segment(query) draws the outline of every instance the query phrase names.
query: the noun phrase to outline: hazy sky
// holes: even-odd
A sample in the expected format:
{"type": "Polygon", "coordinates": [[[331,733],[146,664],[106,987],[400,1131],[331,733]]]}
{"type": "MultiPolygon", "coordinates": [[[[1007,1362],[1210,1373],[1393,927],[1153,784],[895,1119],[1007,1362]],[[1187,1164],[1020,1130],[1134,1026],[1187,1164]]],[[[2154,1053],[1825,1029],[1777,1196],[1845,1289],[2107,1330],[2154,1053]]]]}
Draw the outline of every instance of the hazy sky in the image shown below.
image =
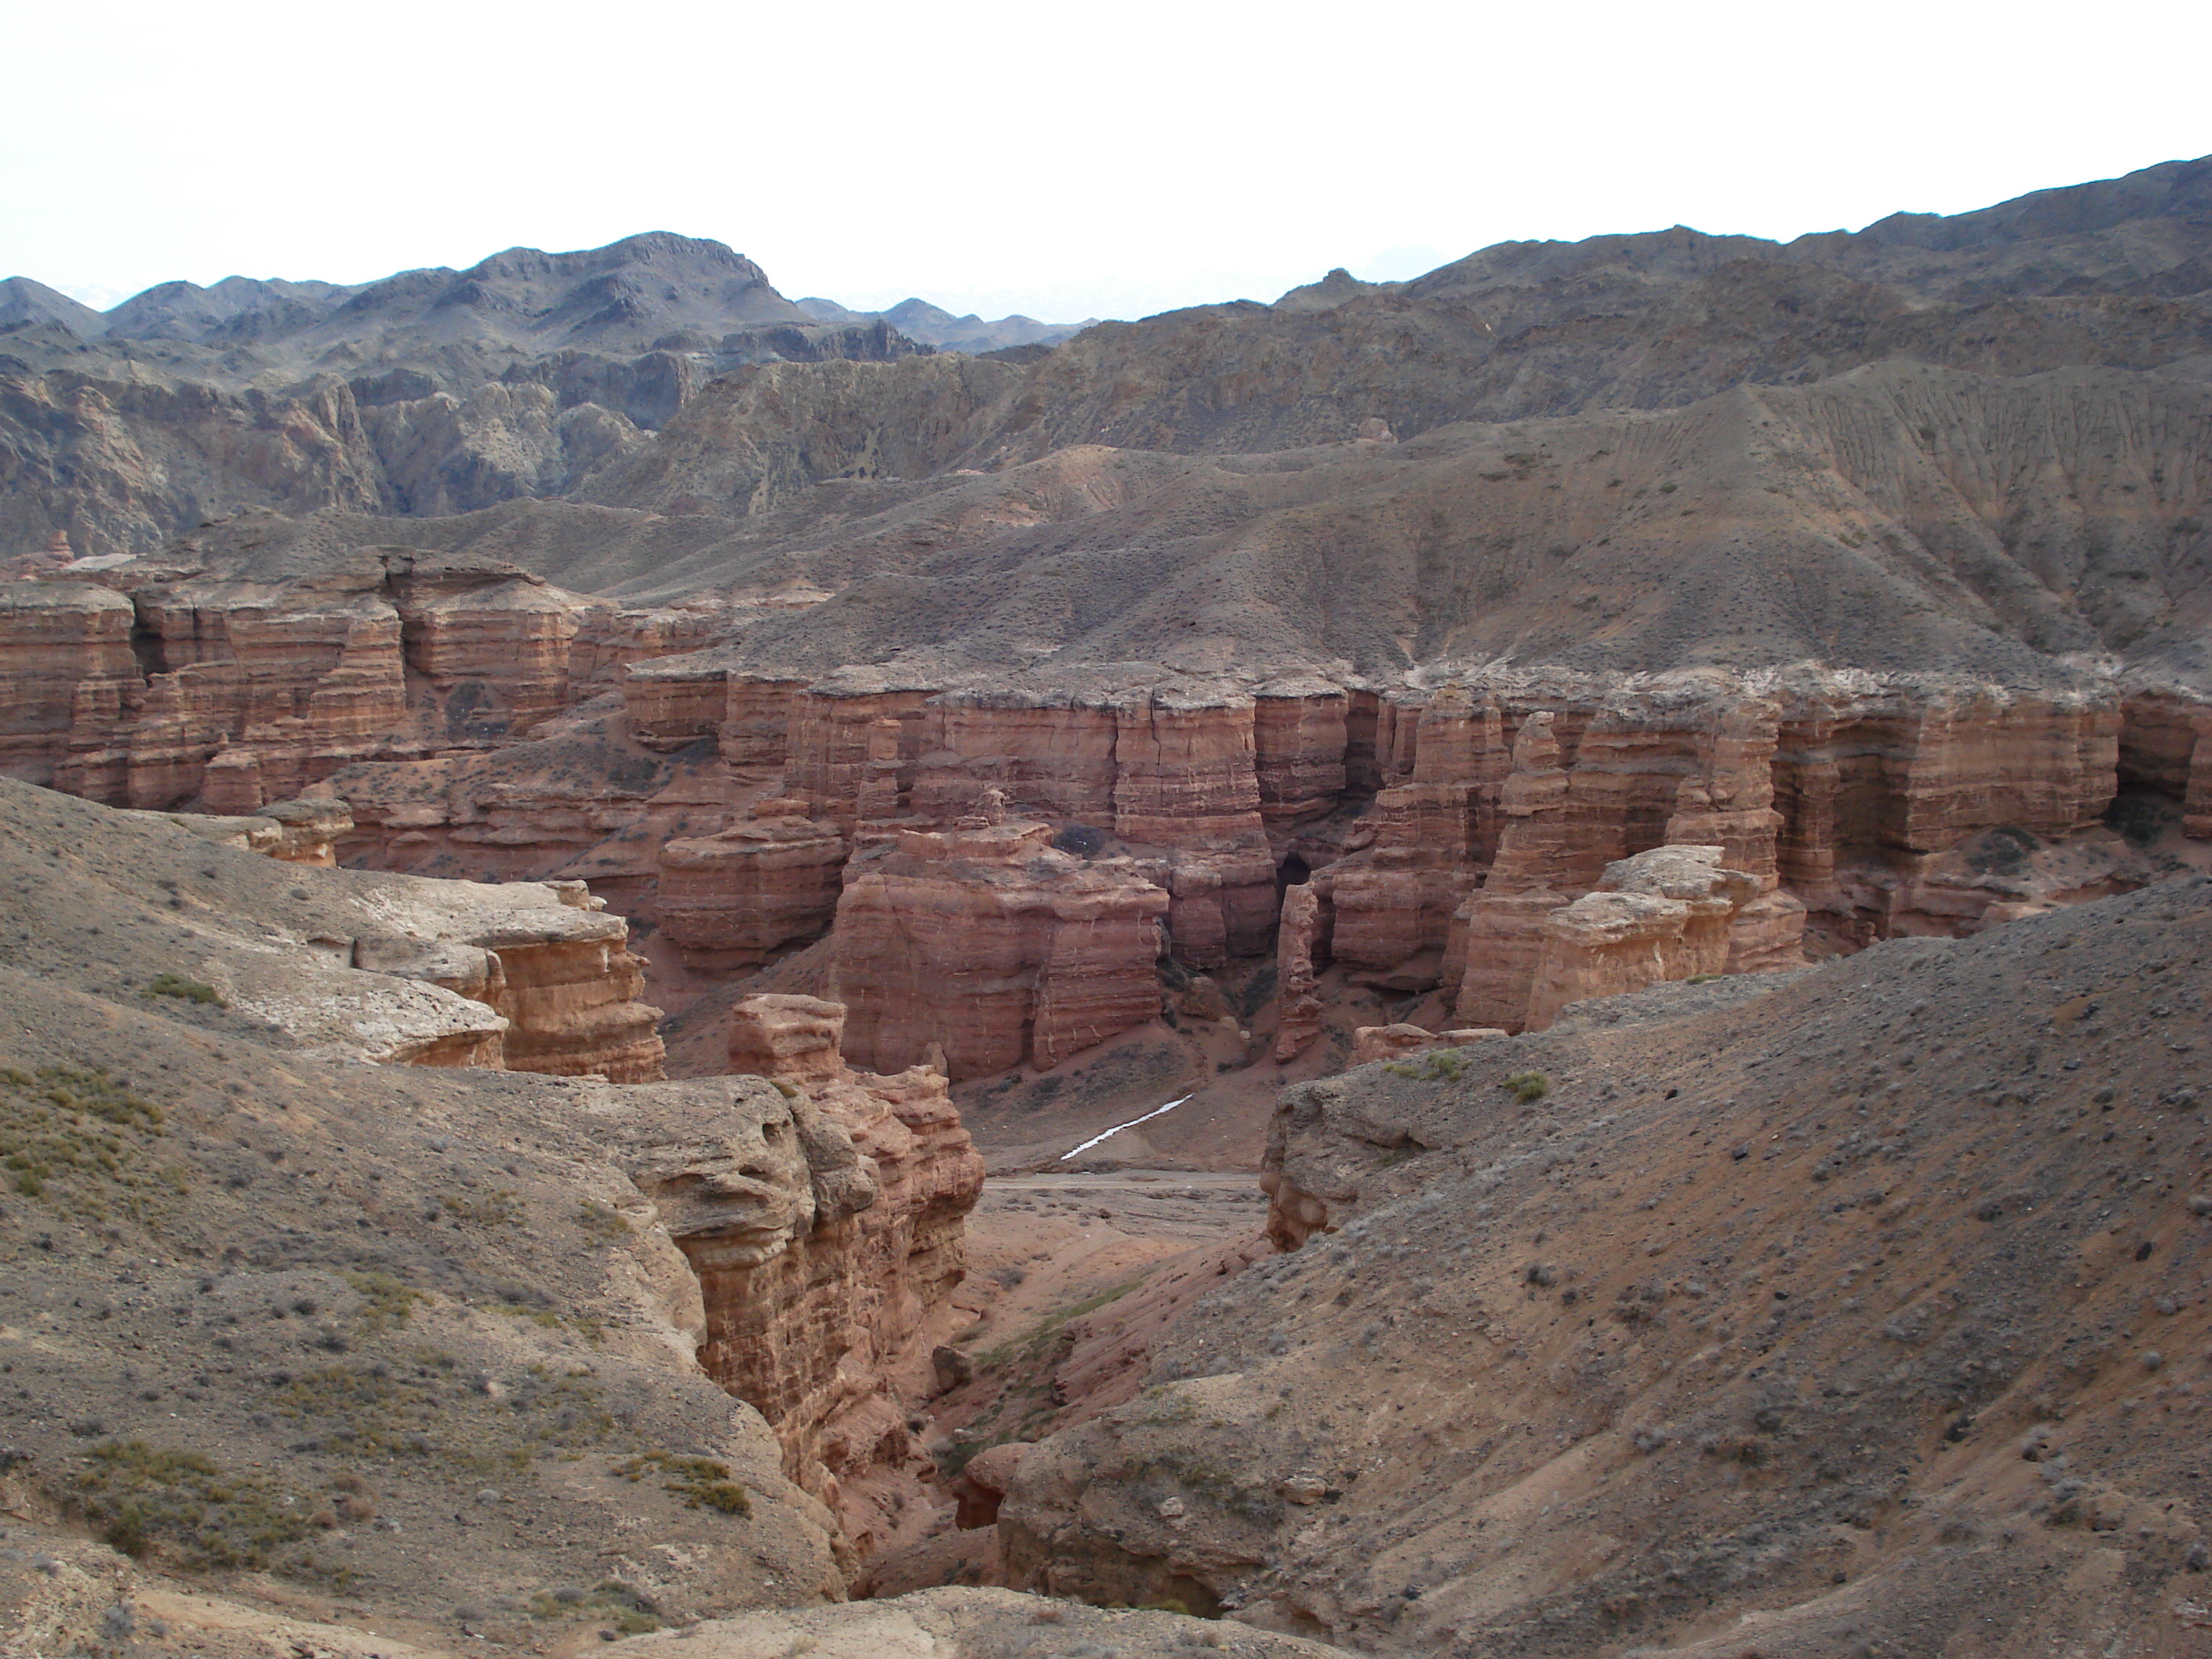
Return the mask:
{"type": "Polygon", "coordinates": [[[77,0],[13,9],[0,55],[0,275],[26,274],[103,307],[159,280],[245,275],[358,282],[417,265],[465,265],[507,246],[582,248],[651,228],[721,239],[758,260],[781,289],[874,308],[915,293],[961,312],[1132,316],[1203,300],[1273,296],[1340,264],[1364,276],[1406,276],[1497,240],[1689,226],[1776,236],[1864,224],[1897,208],[1948,212],[2212,149],[2203,79],[2212,4],[1862,0],[1860,3],[1300,4],[1132,0],[1119,4],[784,5],[385,0],[363,6],[77,0]]]}

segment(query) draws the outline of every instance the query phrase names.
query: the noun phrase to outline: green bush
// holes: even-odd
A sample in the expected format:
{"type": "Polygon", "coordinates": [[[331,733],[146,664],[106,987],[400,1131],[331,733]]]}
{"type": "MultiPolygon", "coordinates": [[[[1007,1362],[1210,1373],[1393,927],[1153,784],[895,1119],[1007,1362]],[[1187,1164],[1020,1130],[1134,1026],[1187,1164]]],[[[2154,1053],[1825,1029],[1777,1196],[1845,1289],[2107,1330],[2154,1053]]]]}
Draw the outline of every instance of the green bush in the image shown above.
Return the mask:
{"type": "Polygon", "coordinates": [[[1425,1081],[1457,1081],[1464,1075],[1470,1060],[1465,1051],[1458,1049],[1434,1049],[1410,1060],[1388,1062],[1384,1068],[1389,1074],[1425,1081]]]}
{"type": "Polygon", "coordinates": [[[372,1335],[405,1326],[416,1304],[430,1300],[427,1294],[411,1288],[387,1273],[369,1271],[345,1273],[344,1280],[362,1297],[362,1305],[356,1314],[356,1323],[361,1333],[372,1335]]]}
{"type": "Polygon", "coordinates": [[[506,1188],[494,1188],[482,1194],[465,1196],[450,1194],[442,1195],[440,1201],[446,1211],[458,1221],[486,1227],[521,1224],[527,1212],[517,1194],[506,1188]]]}
{"type": "Polygon", "coordinates": [[[1547,1096],[1551,1085],[1548,1078],[1541,1072],[1529,1071],[1510,1075],[1502,1085],[1523,1103],[1532,1103],[1547,1096]]]}
{"type": "Polygon", "coordinates": [[[71,1494],[87,1520],[107,1543],[126,1554],[139,1558],[159,1547],[190,1568],[256,1569],[277,1565],[280,1552],[313,1535],[315,1501],[256,1474],[228,1475],[212,1460],[193,1452],[150,1446],[135,1440],[101,1444],[85,1455],[88,1467],[70,1481],[71,1494]]]}
{"type": "Polygon", "coordinates": [[[744,1516],[751,1513],[747,1489],[732,1479],[726,1465],[706,1457],[684,1456],[656,1448],[616,1467],[612,1472],[634,1482],[653,1474],[672,1477],[664,1483],[664,1490],[684,1498],[687,1507],[712,1509],[727,1515],[744,1516]]]}
{"type": "Polygon", "coordinates": [[[89,1219],[109,1220],[120,1215],[145,1223],[153,1218],[158,1201],[183,1195],[188,1189],[183,1170],[155,1162],[154,1153],[165,1131],[161,1110],[101,1070],[61,1065],[28,1073],[17,1068],[0,1069],[0,1163],[16,1194],[42,1199],[89,1219]]]}
{"type": "Polygon", "coordinates": [[[583,1616],[606,1619],[623,1635],[646,1634],[661,1628],[659,1605],[643,1592],[618,1580],[604,1580],[588,1592],[570,1586],[535,1594],[531,1601],[532,1616],[544,1620],[583,1616]]]}
{"type": "Polygon", "coordinates": [[[227,1006],[219,992],[209,983],[173,972],[165,972],[156,975],[141,993],[142,996],[168,996],[203,1005],[227,1006]]]}
{"type": "Polygon", "coordinates": [[[459,1376],[452,1357],[425,1347],[408,1351],[408,1366],[377,1361],[327,1367],[273,1379],[275,1411],[312,1431],[324,1453],[359,1461],[424,1459],[471,1476],[520,1471],[539,1455],[625,1441],[587,1370],[557,1376],[544,1365],[533,1366],[495,1395],[459,1376]]]}
{"type": "Polygon", "coordinates": [[[610,1206],[593,1200],[584,1200],[580,1203],[575,1218],[579,1226],[587,1233],[605,1239],[614,1239],[629,1236],[633,1231],[629,1221],[610,1206]]]}

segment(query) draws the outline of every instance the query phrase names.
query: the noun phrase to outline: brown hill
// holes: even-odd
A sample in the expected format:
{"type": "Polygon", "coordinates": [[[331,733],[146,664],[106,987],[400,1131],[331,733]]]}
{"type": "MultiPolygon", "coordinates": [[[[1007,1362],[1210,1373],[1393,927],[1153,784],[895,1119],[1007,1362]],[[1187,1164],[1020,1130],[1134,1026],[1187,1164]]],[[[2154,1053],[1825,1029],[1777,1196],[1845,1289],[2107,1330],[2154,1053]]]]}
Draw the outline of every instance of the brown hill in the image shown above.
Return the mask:
{"type": "Polygon", "coordinates": [[[1387,1653],[2057,1653],[2088,1640],[2189,1651],[2208,1583],[2203,1456],[2212,1194],[2204,1121],[2212,884],[2197,879],[1996,930],[1965,944],[1895,941],[1757,994],[1755,980],[1595,1004],[1549,1032],[1365,1068],[1285,1091],[1267,1159],[1279,1239],[1301,1247],[1230,1281],[1174,1327],[1138,1399],[1024,1454],[1000,1523],[1014,1580],[1103,1601],[1162,1593],[1217,1599],[1243,1619],[1387,1653]]]}
{"type": "Polygon", "coordinates": [[[1096,327],[1033,360],[856,377],[781,374],[782,364],[897,359],[910,345],[888,325],[822,325],[775,294],[757,269],[720,245],[654,233],[583,254],[510,251],[468,270],[409,272],[359,289],[160,292],[88,343],[50,306],[21,301],[8,359],[9,512],[0,533],[34,547],[59,527],[84,551],[143,551],[205,515],[252,505],[434,514],[543,494],[653,505],[689,495],[644,437],[704,392],[692,428],[760,452],[750,477],[706,497],[751,513],[820,478],[1002,466],[1082,442],[1202,453],[1287,449],[1355,436],[1372,419],[1406,436],[1451,422],[1683,405],[1738,385],[1801,385],[1896,357],[2012,376],[2075,365],[2149,369],[2206,356],[2206,161],[2175,162],[1941,221],[1903,215],[1863,231],[1775,243],[1676,229],[1566,244],[1501,244],[1407,284],[1316,284],[1273,307],[1244,301],[1096,327]]]}
{"type": "MultiPolygon", "coordinates": [[[[1616,672],[1814,661],[1875,670],[1966,672],[2028,685],[2074,676],[2057,659],[2112,652],[2151,676],[2203,684],[2209,524],[2205,394],[2191,378],[2075,368],[2014,379],[1890,362],[1802,387],[1738,388],[1681,409],[1443,427],[1418,440],[1202,458],[1082,445],[987,476],[840,483],[787,494],[723,398],[771,400],[788,416],[797,397],[910,377],[939,399],[994,367],[949,356],[872,369],[852,364],[717,383],[660,435],[649,458],[651,493],[705,501],[781,494],[782,508],[736,520],[543,502],[407,526],[416,545],[511,561],[559,586],[635,605],[793,586],[835,598],[747,623],[737,661],[815,676],[849,663],[883,664],[910,675],[1068,684],[1097,665],[1152,664],[1164,673],[1272,676],[1335,664],[1370,677],[1509,663],[1616,672]]],[[[297,579],[393,533],[383,519],[326,514],[294,527],[248,519],[186,537],[172,560],[242,580],[297,579]]],[[[624,493],[647,489],[644,461],[624,493]]]]}
{"type": "MultiPolygon", "coordinates": [[[[874,1329],[938,1313],[960,1263],[951,1113],[869,1121],[884,1082],[839,1071],[817,1108],[758,1077],[629,1086],[436,1060],[368,1064],[422,1010],[488,1009],[445,989],[466,948],[417,937],[475,904],[503,910],[489,943],[518,975],[538,939],[526,888],[478,889],[281,863],[225,842],[222,827],[115,811],[0,782],[0,974],[9,1011],[0,1027],[0,1650],[27,1653],[378,1656],[593,1650],[622,1635],[675,1626],[720,1652],[784,1651],[799,1640],[857,1654],[913,1629],[1011,1656],[1037,1625],[1114,1637],[1134,1655],[1185,1650],[1204,1632],[1188,1618],[1113,1614],[969,1590],[844,1612],[872,1478],[886,1513],[926,1498],[898,1410],[864,1374],[874,1329]],[[714,1385],[700,1364],[736,1322],[747,1334],[737,1369],[775,1419],[714,1385]],[[780,1248],[809,1260],[796,1285],[770,1288],[780,1248]]],[[[1256,1637],[1236,1650],[1290,1656],[1322,1649],[1256,1637]]],[[[538,988],[545,1004],[589,1017],[572,987],[538,988]]]]}

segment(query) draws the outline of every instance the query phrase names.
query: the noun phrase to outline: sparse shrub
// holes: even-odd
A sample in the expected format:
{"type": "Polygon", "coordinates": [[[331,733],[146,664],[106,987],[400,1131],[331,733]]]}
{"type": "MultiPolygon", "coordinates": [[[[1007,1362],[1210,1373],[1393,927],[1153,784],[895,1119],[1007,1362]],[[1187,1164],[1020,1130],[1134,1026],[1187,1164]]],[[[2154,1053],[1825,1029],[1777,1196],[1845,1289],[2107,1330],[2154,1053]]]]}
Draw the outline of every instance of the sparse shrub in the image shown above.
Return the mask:
{"type": "Polygon", "coordinates": [[[153,1161],[156,1143],[165,1133],[161,1110],[100,1069],[61,1066],[41,1067],[35,1074],[14,1067],[0,1070],[0,1163],[15,1192],[25,1197],[47,1199],[59,1207],[94,1220],[112,1220],[118,1213],[142,1223],[152,1219],[158,1201],[189,1191],[183,1170],[153,1161]]]}
{"type": "Polygon", "coordinates": [[[1549,1079],[1540,1072],[1529,1071],[1512,1074],[1504,1079],[1503,1086],[1522,1103],[1532,1103],[1541,1099],[1548,1094],[1551,1086],[1549,1079]]]}
{"type": "Polygon", "coordinates": [[[1458,1081],[1464,1074],[1468,1066],[1468,1057],[1463,1049],[1432,1049],[1411,1059],[1388,1062],[1383,1068],[1390,1074],[1423,1081],[1458,1081]]]}
{"type": "Polygon", "coordinates": [[[1263,965],[1255,975],[1238,1003],[1239,1023],[1249,1026],[1264,1004],[1275,994],[1278,986],[1279,970],[1273,963],[1263,965]]]}
{"type": "Polygon", "coordinates": [[[444,1209],[457,1220],[484,1227],[521,1224],[526,1214],[519,1197],[507,1188],[494,1188],[482,1194],[464,1196],[450,1194],[441,1195],[441,1202],[444,1209]]]}
{"type": "Polygon", "coordinates": [[[2124,791],[2116,795],[2103,816],[2103,822],[2138,851],[2149,848],[2181,816],[2173,804],[2157,796],[2137,791],[2124,791]]]}
{"type": "Polygon", "coordinates": [[[171,997],[202,1005],[227,1006],[217,989],[209,983],[170,971],[165,971],[156,975],[140,994],[144,997],[162,996],[171,997]]]}
{"type": "Polygon", "coordinates": [[[576,1217],[577,1224],[587,1233],[601,1238],[612,1239],[629,1236],[632,1231],[629,1221],[610,1206],[592,1200],[584,1200],[580,1204],[576,1217]]]}
{"type": "Polygon", "coordinates": [[[972,1437],[965,1431],[956,1431],[949,1443],[933,1454],[933,1460],[936,1474],[942,1482],[956,1480],[975,1456],[995,1443],[984,1438],[972,1437]]]}
{"type": "Polygon", "coordinates": [[[452,1375],[457,1365],[450,1355],[415,1347],[405,1367],[375,1360],[273,1376],[274,1409],[286,1418],[314,1427],[316,1444],[326,1454],[352,1459],[429,1459],[469,1474],[526,1469],[538,1454],[605,1443],[618,1431],[587,1370],[560,1376],[536,1365],[495,1399],[482,1383],[471,1387],[452,1375]]]}
{"type": "Polygon", "coordinates": [[[998,1370],[1017,1362],[1041,1358],[1069,1322],[1107,1305],[1133,1291],[1143,1282],[1144,1275],[1054,1311],[1022,1335],[979,1355],[979,1364],[985,1370],[998,1370]]]}
{"type": "Polygon", "coordinates": [[[1966,842],[1960,849],[1970,868],[1981,875],[2016,876],[2026,867],[2029,855],[2040,849],[2042,843],[2032,832],[2005,824],[1993,828],[1966,842]]]}
{"type": "Polygon", "coordinates": [[[744,1486],[731,1479],[726,1465],[706,1457],[684,1456],[656,1448],[616,1467],[613,1472],[634,1482],[656,1473],[671,1478],[664,1482],[664,1490],[684,1498],[687,1507],[712,1509],[726,1515],[750,1516],[750,1498],[744,1486]]]}
{"type": "Polygon", "coordinates": [[[392,1276],[378,1271],[345,1273],[345,1280],[363,1300],[356,1316],[356,1327],[362,1334],[375,1334],[402,1328],[408,1322],[415,1304],[430,1300],[425,1293],[415,1290],[392,1276]]]}
{"type": "Polygon", "coordinates": [[[232,1475],[204,1455],[131,1441],[95,1446],[86,1456],[87,1468],[70,1482],[70,1494],[101,1538],[123,1553],[137,1558],[160,1547],[190,1568],[256,1568],[304,1563],[278,1561],[279,1552],[309,1537],[317,1527],[313,1503],[257,1474],[232,1475]]]}
{"type": "Polygon", "coordinates": [[[587,1592],[576,1586],[562,1586],[536,1593],[528,1606],[534,1618],[547,1620],[586,1615],[606,1620],[622,1635],[646,1634],[661,1628],[660,1607],[647,1593],[619,1580],[603,1580],[587,1592]]]}
{"type": "Polygon", "coordinates": [[[1087,859],[1091,857],[1104,848],[1107,839],[1105,833],[1097,829],[1079,823],[1070,823],[1062,827],[1050,843],[1058,850],[1087,859]]]}

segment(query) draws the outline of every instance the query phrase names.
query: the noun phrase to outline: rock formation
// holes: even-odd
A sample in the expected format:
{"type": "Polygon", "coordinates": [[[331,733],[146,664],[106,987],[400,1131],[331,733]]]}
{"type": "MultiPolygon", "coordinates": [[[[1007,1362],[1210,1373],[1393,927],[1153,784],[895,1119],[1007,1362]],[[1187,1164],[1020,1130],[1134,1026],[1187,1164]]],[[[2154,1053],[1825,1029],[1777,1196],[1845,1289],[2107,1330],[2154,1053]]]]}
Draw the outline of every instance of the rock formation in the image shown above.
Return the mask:
{"type": "Polygon", "coordinates": [[[963,1222],[981,1191],[984,1169],[950,1100],[944,1075],[919,1066],[887,1078],[845,1066],[839,1047],[847,1012],[841,1005],[802,996],[763,995],[738,1002],[731,1018],[730,1064],[758,1127],[740,1145],[716,1146],[700,1158],[663,1154],[636,1178],[675,1208],[670,1228],[699,1274],[706,1300],[708,1334],[700,1360],[719,1383],[759,1408],[779,1431],[790,1477],[838,1512],[846,1537],[864,1553],[903,1492],[927,1462],[912,1439],[895,1376],[926,1357],[925,1328],[963,1276],[963,1222]]]}
{"type": "Polygon", "coordinates": [[[680,946],[686,963],[700,967],[747,967],[767,961],[780,947],[826,933],[837,908],[848,844],[833,825],[793,815],[744,819],[710,837],[671,841],[659,850],[657,910],[663,933],[680,946]]]}
{"type": "Polygon", "coordinates": [[[617,1084],[650,1081],[661,1076],[663,1046],[658,1030],[659,1012],[637,1000],[644,988],[642,962],[627,951],[627,922],[605,911],[580,882],[483,884],[427,881],[383,891],[364,908],[383,927],[353,941],[353,965],[445,987],[492,1009],[507,1023],[494,1062],[509,1069],[563,1075],[599,1074],[617,1084]]]}
{"type": "MultiPolygon", "coordinates": [[[[628,950],[628,924],[576,881],[490,884],[330,871],[324,885],[298,888],[245,933],[214,905],[219,885],[204,893],[167,881],[167,909],[192,921],[176,943],[173,966],[146,971],[159,988],[149,991],[235,1009],[314,1052],[396,1063],[602,1077],[620,1084],[657,1080],[663,1072],[658,1010],[642,1003],[642,962],[628,950]]],[[[331,843],[347,827],[339,803],[319,800],[276,804],[270,817],[222,817],[132,811],[108,815],[170,845],[183,843],[305,866],[330,865],[331,843]]],[[[202,884],[220,884],[221,866],[201,870],[202,884]]]]}
{"type": "Polygon", "coordinates": [[[144,817],[179,827],[207,840],[285,862],[326,867],[335,866],[337,843],[355,828],[345,802],[332,798],[271,802],[250,815],[148,813],[144,817]]]}
{"type": "Polygon", "coordinates": [[[162,810],[198,803],[213,813],[249,814],[354,765],[499,747],[611,684],[629,662],[696,644],[700,617],[592,605],[503,562],[448,558],[386,548],[343,558],[302,580],[212,578],[185,560],[142,573],[109,568],[99,580],[0,583],[0,756],[12,775],[115,805],[162,810]]]}
{"type": "Polygon", "coordinates": [[[1506,1650],[1565,1656],[1635,1647],[1735,1655],[1754,1626],[1760,1651],[1932,1650],[1973,1629],[2003,1651],[2058,1650],[2085,1639],[2160,1642],[2204,1572],[2203,1522],[2189,1499],[2201,1438],[2202,1274],[2212,1214],[2201,1163],[2203,1001],[2185,984],[2212,949],[2212,881],[2191,877],[1952,941],[1900,939],[1787,978],[1748,976],[1579,1003],[1549,1030],[1463,1048],[1461,1066],[1376,1065],[1283,1091],[1268,1156],[1272,1232],[1289,1253],[1221,1284],[1161,1340],[1133,1399],[1023,1450],[998,1516],[1010,1583],[1107,1601],[1164,1597],[1381,1654],[1506,1650]],[[2104,1133],[2138,1149],[2116,1183],[2104,1133]],[[2099,1570],[2124,1538],[2137,1577],[2099,1570]]]}
{"type": "Polygon", "coordinates": [[[953,1079],[985,1075],[1024,1063],[1045,1067],[1156,1014],[1161,1003],[1156,965],[1170,896],[1131,860],[1086,860],[1054,849],[1049,825],[1015,823],[973,830],[899,832],[855,858],[837,905],[831,981],[851,1009],[844,1041],[854,1060],[882,1069],[916,1064],[933,1044],[940,1044],[953,1079]]]}
{"type": "Polygon", "coordinates": [[[1315,994],[1315,969],[1321,913],[1320,901],[1310,884],[1301,884],[1286,890],[1279,933],[1278,970],[1279,1019],[1274,1055],[1279,1063],[1294,1059],[1320,1034],[1322,1007],[1315,994]]]}
{"type": "Polygon", "coordinates": [[[1719,975],[1729,963],[1732,923],[1759,891],[1756,877],[1722,866],[1723,848],[1668,845],[1608,865],[1594,890],[1543,918],[1541,948],[1521,1028],[1534,1030],[1548,1026],[1564,1007],[1583,998],[1624,994],[1662,982],[1719,975]]]}

